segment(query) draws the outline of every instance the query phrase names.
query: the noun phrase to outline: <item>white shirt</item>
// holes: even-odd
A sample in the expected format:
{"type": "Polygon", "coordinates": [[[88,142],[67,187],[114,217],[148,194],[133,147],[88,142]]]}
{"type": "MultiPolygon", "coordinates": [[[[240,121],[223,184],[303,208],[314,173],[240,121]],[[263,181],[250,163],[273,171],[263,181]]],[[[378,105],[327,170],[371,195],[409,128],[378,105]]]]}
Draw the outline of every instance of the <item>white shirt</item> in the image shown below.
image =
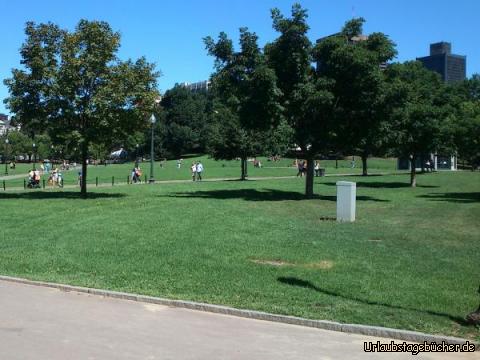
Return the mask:
{"type": "Polygon", "coordinates": [[[198,172],[202,172],[203,170],[203,165],[200,163],[196,165],[196,171],[198,172]]]}

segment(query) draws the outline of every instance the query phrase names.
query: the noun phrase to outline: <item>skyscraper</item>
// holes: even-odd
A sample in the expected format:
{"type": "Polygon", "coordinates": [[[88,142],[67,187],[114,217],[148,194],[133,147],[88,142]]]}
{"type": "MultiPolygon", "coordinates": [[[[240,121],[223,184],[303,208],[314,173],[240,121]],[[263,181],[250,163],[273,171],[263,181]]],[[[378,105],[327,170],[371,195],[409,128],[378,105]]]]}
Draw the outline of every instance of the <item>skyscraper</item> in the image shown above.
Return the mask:
{"type": "Polygon", "coordinates": [[[430,54],[429,56],[417,58],[418,61],[422,62],[425,67],[440,74],[444,82],[452,83],[464,80],[466,77],[466,56],[451,54],[451,44],[447,42],[438,42],[430,45],[430,54]]]}

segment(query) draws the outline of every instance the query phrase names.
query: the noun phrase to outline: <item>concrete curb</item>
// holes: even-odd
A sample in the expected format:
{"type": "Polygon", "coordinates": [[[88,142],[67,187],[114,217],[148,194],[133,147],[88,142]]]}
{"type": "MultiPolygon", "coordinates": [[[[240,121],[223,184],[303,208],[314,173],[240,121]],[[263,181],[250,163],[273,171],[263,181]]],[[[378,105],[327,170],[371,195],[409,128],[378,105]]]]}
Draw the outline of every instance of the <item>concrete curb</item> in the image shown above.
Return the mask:
{"type": "MultiPolygon", "coordinates": [[[[174,300],[128,293],[60,284],[54,283],[30,280],[26,279],[0,275],[0,281],[5,281],[23,284],[53,288],[65,291],[72,291],[113,298],[167,306],[234,316],[259,320],[269,321],[302,326],[334,331],[386,338],[401,340],[420,343],[427,342],[440,342],[444,341],[450,344],[463,344],[468,340],[460,338],[429,334],[411,331],[380,327],[354,324],[347,324],[323,320],[311,320],[297,317],[280,315],[273,314],[257,311],[238,309],[225,306],[194,302],[190,301],[174,300]]],[[[470,344],[476,342],[469,340],[470,344]]]]}

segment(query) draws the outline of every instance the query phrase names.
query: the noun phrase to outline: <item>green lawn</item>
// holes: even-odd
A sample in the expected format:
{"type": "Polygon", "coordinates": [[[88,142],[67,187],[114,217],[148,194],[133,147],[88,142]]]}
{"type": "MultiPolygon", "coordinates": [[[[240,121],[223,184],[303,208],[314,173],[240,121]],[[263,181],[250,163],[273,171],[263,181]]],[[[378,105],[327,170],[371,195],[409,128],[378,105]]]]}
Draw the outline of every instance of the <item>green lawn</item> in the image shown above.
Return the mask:
{"type": "MultiPolygon", "coordinates": [[[[216,161],[205,156],[194,157],[184,158],[181,168],[177,169],[175,160],[170,160],[161,168],[159,162],[155,163],[154,173],[156,180],[187,180],[191,178],[190,167],[193,161],[201,160],[205,166],[204,177],[209,178],[240,178],[240,161],[216,161]]],[[[116,184],[126,182],[135,163],[126,163],[103,166],[89,166],[87,176],[88,184],[95,186],[98,177],[98,183],[111,183],[113,177],[116,184]]],[[[266,158],[261,157],[262,168],[254,168],[252,163],[249,163],[248,173],[250,177],[295,176],[298,170],[293,166],[293,159],[283,159],[278,162],[269,162],[266,158]]],[[[334,160],[321,160],[321,166],[326,168],[326,174],[349,173],[361,173],[361,160],[356,158],[355,168],[351,169],[351,160],[338,160],[338,169],[334,160]]],[[[396,172],[396,161],[392,159],[371,158],[369,162],[370,170],[374,172],[396,172]]],[[[24,178],[6,179],[6,188],[17,187],[23,187],[23,181],[27,178],[27,174],[32,165],[19,163],[15,170],[9,170],[9,175],[24,175],[24,178]]],[[[66,185],[77,185],[78,170],[72,170],[63,172],[66,185]]],[[[150,168],[150,163],[145,162],[140,164],[144,175],[149,176],[150,168]]],[[[0,165],[0,180],[5,172],[0,165]]],[[[45,181],[48,176],[44,176],[45,181]]]]}
{"type": "Polygon", "coordinates": [[[0,192],[0,273],[20,277],[219,304],[311,318],[376,325],[480,339],[480,330],[464,325],[462,318],[478,306],[480,238],[480,173],[451,172],[420,175],[417,189],[408,188],[408,175],[399,175],[344,178],[358,183],[357,223],[340,225],[330,219],[335,216],[335,182],[342,177],[316,179],[315,190],[317,199],[303,200],[304,179],[163,184],[92,189],[90,199],[80,201],[77,191],[60,191],[0,192]]]}

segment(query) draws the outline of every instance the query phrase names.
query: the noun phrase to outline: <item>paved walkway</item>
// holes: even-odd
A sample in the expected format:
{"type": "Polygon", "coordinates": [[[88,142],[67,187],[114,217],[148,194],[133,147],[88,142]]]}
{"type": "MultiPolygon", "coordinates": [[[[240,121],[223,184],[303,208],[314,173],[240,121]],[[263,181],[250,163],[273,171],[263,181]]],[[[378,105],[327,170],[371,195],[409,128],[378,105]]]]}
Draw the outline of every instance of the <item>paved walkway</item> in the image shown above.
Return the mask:
{"type": "MultiPolygon", "coordinates": [[[[0,180],[5,180],[20,179],[27,178],[28,176],[28,171],[12,175],[0,175],[0,180]]],[[[81,169],[81,166],[73,167],[73,166],[68,169],[70,170],[62,170],[62,172],[68,172],[75,171],[81,169]]],[[[42,173],[42,176],[44,176],[48,173],[42,173]]],[[[37,169],[40,170],[40,169],[37,165],[37,169]]],[[[0,169],[1,171],[1,167],[0,169]]]]}
{"type": "MultiPolygon", "coordinates": [[[[226,359],[230,360],[245,359],[412,359],[412,355],[395,353],[372,354],[363,352],[363,341],[389,342],[390,340],[269,322],[194,311],[184,309],[106,298],[73,292],[63,292],[55,289],[0,281],[0,358],[11,360],[62,360],[91,359],[111,360],[134,359],[226,359]]],[[[478,352],[467,354],[418,354],[415,359],[479,359],[478,352]]]]}
{"type": "MultiPolygon", "coordinates": [[[[294,179],[299,178],[296,176],[268,176],[264,177],[249,177],[247,181],[277,180],[286,179],[294,179]]],[[[193,183],[192,179],[182,179],[178,180],[156,180],[154,184],[188,183],[193,183]]],[[[199,182],[214,182],[235,181],[239,181],[239,178],[233,178],[206,178],[199,182]]],[[[347,173],[345,174],[328,174],[324,177],[340,177],[359,176],[361,174],[347,173]]],[[[88,189],[99,187],[112,187],[111,181],[106,183],[100,183],[97,185],[88,183],[88,189]]],[[[20,191],[24,190],[31,191],[38,191],[38,189],[25,189],[22,187],[8,187],[8,184],[5,191],[20,191]]],[[[136,185],[134,186],[149,184],[147,181],[147,183],[143,182],[135,184],[128,184],[125,182],[121,182],[119,183],[115,183],[114,187],[115,186],[136,185]]],[[[396,175],[400,173],[390,173],[386,172],[384,173],[371,173],[370,176],[387,175],[396,175]]],[[[65,185],[63,189],[72,189],[79,188],[79,185],[65,185]]],[[[47,185],[44,190],[56,190],[60,188],[53,186],[47,185]]],[[[23,175],[20,177],[25,178],[25,176],[23,175]]],[[[0,181],[2,180],[0,177],[0,181]]]]}

